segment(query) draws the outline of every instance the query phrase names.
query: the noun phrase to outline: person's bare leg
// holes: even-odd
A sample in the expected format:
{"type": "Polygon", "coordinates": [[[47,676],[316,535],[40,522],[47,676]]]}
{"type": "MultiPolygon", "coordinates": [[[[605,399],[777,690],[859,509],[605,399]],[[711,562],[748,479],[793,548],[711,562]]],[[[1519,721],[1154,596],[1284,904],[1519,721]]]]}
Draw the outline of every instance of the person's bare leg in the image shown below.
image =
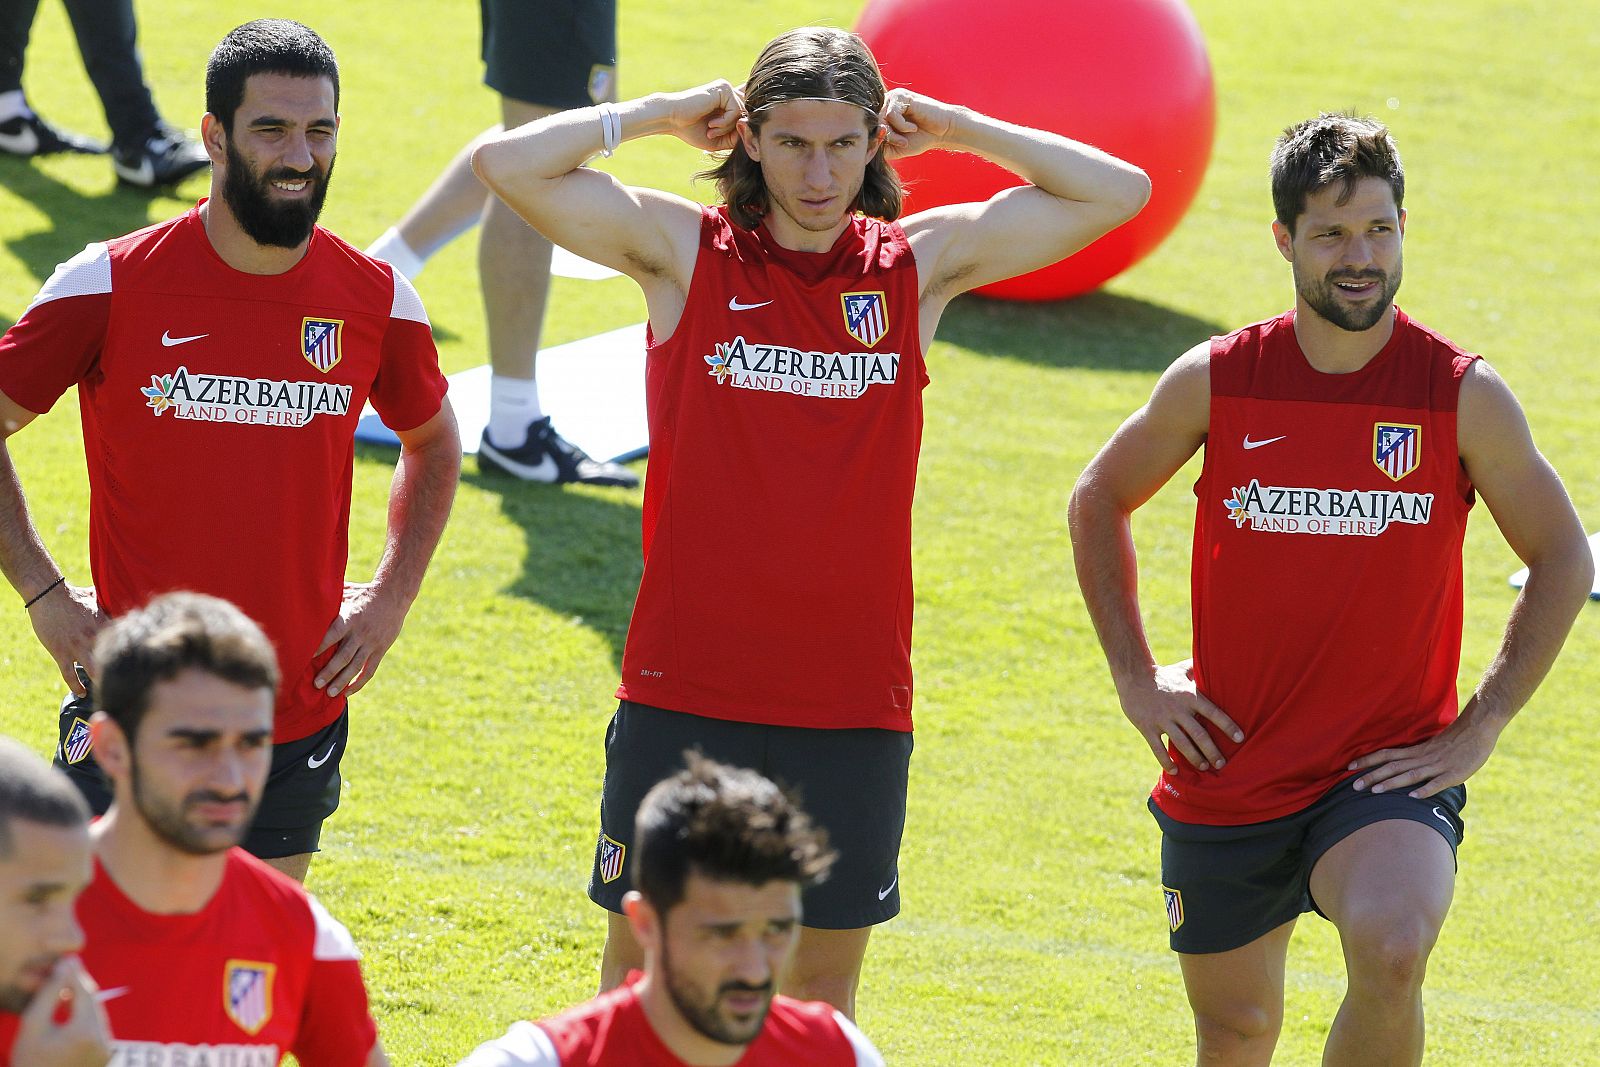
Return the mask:
{"type": "Polygon", "coordinates": [[[1435,830],[1412,820],[1392,820],[1366,826],[1334,845],[1318,862],[1310,878],[1313,897],[1339,930],[1347,969],[1347,993],[1330,1031],[1322,1062],[1327,1067],[1415,1067],[1423,1061],[1424,1021],[1421,991],[1427,962],[1453,898],[1455,863],[1449,844],[1435,830]]]}
{"type": "Polygon", "coordinates": [[[303,884],[306,879],[312,858],[311,852],[284,857],[267,859],[263,860],[267,865],[303,884]]]}
{"type": "Polygon", "coordinates": [[[1295,923],[1293,919],[1243,947],[1225,952],[1179,955],[1186,991],[1194,1015],[1197,1044],[1197,1064],[1201,1067],[1265,1067],[1270,1064],[1282,1025],[1285,968],[1288,946],[1295,923]]]}
{"type": "MultiPolygon", "coordinates": [[[[490,362],[494,375],[529,381],[535,378],[535,364],[549,288],[551,244],[497,197],[490,196],[483,211],[479,250],[479,273],[486,318],[490,362]]],[[[503,126],[508,130],[557,112],[553,109],[502,97],[503,126]]],[[[498,442],[515,448],[520,442],[498,442]]]]}
{"type": "Polygon", "coordinates": [[[796,951],[780,983],[781,990],[785,995],[802,1000],[826,1002],[853,1021],[856,1015],[856,993],[872,927],[839,930],[803,927],[796,951]]]}
{"type": "Polygon", "coordinates": [[[625,915],[608,911],[608,926],[601,967],[600,992],[605,992],[621,985],[629,971],[644,968],[644,956],[625,915]]]}
{"type": "Polygon", "coordinates": [[[480,222],[487,201],[493,199],[470,168],[471,153],[485,140],[500,133],[504,127],[497,124],[477,136],[461,149],[396,226],[399,235],[419,258],[426,260],[458,236],[480,222]]]}

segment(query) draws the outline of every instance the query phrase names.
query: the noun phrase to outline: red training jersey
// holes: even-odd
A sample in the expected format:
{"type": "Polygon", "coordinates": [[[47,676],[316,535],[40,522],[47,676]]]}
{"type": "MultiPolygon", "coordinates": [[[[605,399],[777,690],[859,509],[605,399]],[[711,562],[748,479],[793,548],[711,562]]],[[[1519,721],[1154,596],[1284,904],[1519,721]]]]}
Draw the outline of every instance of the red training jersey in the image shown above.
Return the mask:
{"type": "MultiPolygon", "coordinates": [[[[479,1047],[458,1067],[689,1067],[656,1036],[635,988],[641,975],[636,971],[625,985],[536,1025],[525,1022],[514,1024],[504,1037],[479,1047]]],[[[798,1001],[779,995],[774,997],[764,1027],[736,1063],[740,1067],[883,1067],[882,1057],[858,1029],[829,1005],[798,1001]]]]}
{"type": "Polygon", "coordinates": [[[446,389],[422,303],[405,277],[318,227],[301,262],[281,275],[251,275],[228,266],[212,248],[197,208],[181,217],[86,249],[57,270],[0,345],[0,392],[31,412],[45,413],[68,388],[77,384],[90,488],[90,560],[100,607],[113,618],[168,590],[188,589],[228,599],[261,625],[277,649],[282,676],[276,711],[275,741],[308,737],[338,717],[345,697],[330,698],[314,686],[314,653],[340,606],[345,569],[355,426],[368,398],[387,424],[404,431],[437,414],[446,389]]]}
{"type": "Polygon", "coordinates": [[[805,727],[911,729],[911,510],[922,427],[921,392],[928,380],[919,341],[917,274],[908,240],[899,225],[856,215],[827,253],[784,250],[766,230],[738,228],[721,208],[704,208],[699,251],[682,318],[669,339],[649,338],[646,385],[651,448],[643,511],[644,571],[627,638],[619,698],[725,720],[805,727]]]}
{"type": "Polygon", "coordinates": [[[131,902],[97,861],[93,882],[77,901],[77,915],[86,935],[85,966],[100,988],[116,1049],[113,1063],[153,1067],[181,1067],[192,1064],[226,1064],[232,1067],[274,1067],[291,1051],[303,1067],[364,1067],[377,1036],[351,935],[299,885],[238,848],[229,851],[223,883],[205,907],[193,914],[152,914],[131,902]]]}
{"type": "Polygon", "coordinates": [[[1197,688],[1237,722],[1246,736],[1242,745],[1212,731],[1227,762],[1220,771],[1199,772],[1179,755],[1177,773],[1163,774],[1152,796],[1164,813],[1183,821],[1231,826],[1275,818],[1303,809],[1347,776],[1350,761],[1382,748],[1417,744],[1442,730],[1458,713],[1456,681],[1462,632],[1462,541],[1475,493],[1457,454],[1456,416],[1460,382],[1475,358],[1396,309],[1392,338],[1361,370],[1346,374],[1321,374],[1308,363],[1296,339],[1292,312],[1213,340],[1210,353],[1211,412],[1197,499],[1192,566],[1193,654],[1197,688]]]}

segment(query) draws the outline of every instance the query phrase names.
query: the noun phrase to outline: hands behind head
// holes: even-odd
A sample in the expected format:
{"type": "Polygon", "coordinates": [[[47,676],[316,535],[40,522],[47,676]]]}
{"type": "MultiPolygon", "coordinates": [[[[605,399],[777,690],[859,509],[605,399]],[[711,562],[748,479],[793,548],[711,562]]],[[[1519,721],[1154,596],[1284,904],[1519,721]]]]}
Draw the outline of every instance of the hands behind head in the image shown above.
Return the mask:
{"type": "Polygon", "coordinates": [[[745,113],[742,95],[728,80],[719,80],[671,96],[670,119],[673,133],[690,145],[708,151],[724,151],[732,148],[738,141],[738,123],[745,113]]]}
{"type": "Polygon", "coordinates": [[[961,109],[915,93],[905,88],[889,90],[880,117],[881,129],[885,131],[884,152],[890,159],[910,157],[951,140],[961,109]]]}

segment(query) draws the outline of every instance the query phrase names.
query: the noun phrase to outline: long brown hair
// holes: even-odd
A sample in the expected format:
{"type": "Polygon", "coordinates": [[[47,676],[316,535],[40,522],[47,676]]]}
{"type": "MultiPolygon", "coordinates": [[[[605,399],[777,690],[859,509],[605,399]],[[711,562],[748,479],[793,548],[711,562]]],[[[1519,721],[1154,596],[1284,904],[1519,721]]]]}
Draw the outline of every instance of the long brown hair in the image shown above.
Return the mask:
{"type": "MultiPolygon", "coordinates": [[[[752,132],[758,135],[767,108],[774,104],[797,99],[832,99],[854,104],[864,109],[869,135],[875,133],[886,91],[876,60],[858,35],[829,27],[804,27],[784,33],[769,43],[754,64],[743,91],[746,116],[752,132]]],[[[737,225],[754,229],[769,209],[768,192],[760,164],[750,158],[739,141],[718,165],[696,176],[714,180],[720,197],[737,225]]],[[[899,178],[880,148],[868,162],[862,187],[853,207],[870,216],[890,220],[900,217],[904,197],[899,178]]]]}

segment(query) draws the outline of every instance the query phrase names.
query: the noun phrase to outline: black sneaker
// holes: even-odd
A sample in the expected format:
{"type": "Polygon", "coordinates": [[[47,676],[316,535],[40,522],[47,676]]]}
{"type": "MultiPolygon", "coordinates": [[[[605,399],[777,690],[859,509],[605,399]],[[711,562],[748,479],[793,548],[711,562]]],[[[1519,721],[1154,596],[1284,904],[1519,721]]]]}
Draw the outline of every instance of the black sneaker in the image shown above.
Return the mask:
{"type": "Polygon", "coordinates": [[[111,152],[114,169],[119,181],[144,188],[175,184],[188,176],[209,166],[210,161],[203,146],[180,131],[164,125],[141,144],[131,147],[113,145],[111,152]]]}
{"type": "Polygon", "coordinates": [[[108,150],[105,145],[78,134],[57,128],[37,115],[30,113],[13,117],[0,123],[0,151],[24,158],[62,153],[103,154],[108,150]]]}
{"type": "Polygon", "coordinates": [[[558,434],[547,416],[530,424],[526,443],[517,449],[501,449],[493,444],[486,429],[481,439],[478,454],[480,470],[499,472],[524,480],[548,483],[576,483],[634,488],[640,483],[638,477],[618,463],[597,461],[558,434]]]}

